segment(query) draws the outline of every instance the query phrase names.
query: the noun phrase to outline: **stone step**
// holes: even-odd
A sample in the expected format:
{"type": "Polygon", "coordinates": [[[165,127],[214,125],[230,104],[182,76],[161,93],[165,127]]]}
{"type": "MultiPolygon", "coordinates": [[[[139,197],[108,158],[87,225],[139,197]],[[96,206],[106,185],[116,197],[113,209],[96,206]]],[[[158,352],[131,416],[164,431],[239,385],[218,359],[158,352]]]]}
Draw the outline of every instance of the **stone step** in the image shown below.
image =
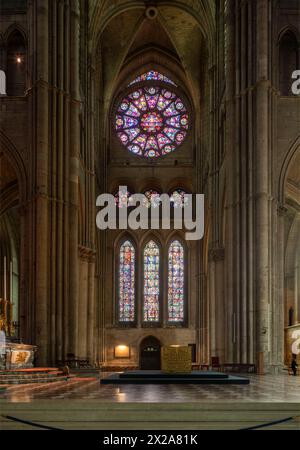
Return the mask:
{"type": "Polygon", "coordinates": [[[54,372],[54,371],[50,373],[44,373],[24,374],[9,373],[5,374],[0,374],[0,383],[2,379],[18,378],[23,379],[30,378],[34,379],[35,378],[48,378],[55,377],[59,375],[60,375],[64,374],[60,371],[54,372]]]}
{"type": "MultiPolygon", "coordinates": [[[[48,383],[35,383],[37,382],[26,384],[15,384],[5,385],[5,392],[12,394],[19,393],[27,395],[30,394],[35,393],[40,391],[44,393],[49,391],[50,389],[52,393],[54,389],[61,389],[67,387],[68,390],[75,385],[75,386],[79,383],[69,378],[68,377],[67,382],[65,378],[61,378],[57,381],[53,380],[48,383]]],[[[4,386],[0,385],[0,389],[4,386]]]]}
{"type": "Polygon", "coordinates": [[[0,375],[4,375],[11,374],[20,375],[42,373],[49,373],[61,371],[57,368],[50,368],[46,367],[44,368],[34,368],[18,369],[14,369],[0,370],[0,375]]]}
{"type": "Polygon", "coordinates": [[[46,367],[44,368],[34,368],[22,369],[4,370],[0,371],[0,385],[10,385],[42,383],[54,382],[58,380],[67,380],[74,377],[74,375],[65,375],[62,371],[57,368],[50,368],[46,367]]]}
{"type": "Polygon", "coordinates": [[[11,378],[0,380],[0,385],[23,384],[42,383],[49,383],[57,381],[61,381],[63,380],[67,381],[70,377],[62,374],[62,375],[50,377],[22,377],[11,378]]]}

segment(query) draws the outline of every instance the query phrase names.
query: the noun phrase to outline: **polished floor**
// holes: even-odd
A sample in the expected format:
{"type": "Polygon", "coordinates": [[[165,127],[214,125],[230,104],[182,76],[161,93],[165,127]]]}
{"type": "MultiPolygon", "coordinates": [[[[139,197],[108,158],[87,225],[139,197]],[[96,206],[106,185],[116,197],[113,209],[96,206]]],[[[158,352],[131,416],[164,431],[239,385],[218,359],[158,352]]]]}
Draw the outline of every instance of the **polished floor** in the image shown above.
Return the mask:
{"type": "Polygon", "coordinates": [[[300,430],[300,377],[293,377],[284,373],[280,375],[250,375],[250,385],[244,385],[129,385],[120,386],[110,385],[100,385],[99,377],[81,375],[66,381],[26,385],[12,385],[0,393],[0,430],[21,430],[38,429],[37,427],[50,427],[55,429],[120,430],[206,430],[212,429],[237,430],[264,425],[266,429],[300,430]]]}
{"type": "Polygon", "coordinates": [[[86,400],[100,400],[106,402],[196,402],[204,401],[237,402],[300,402],[300,376],[294,377],[284,373],[279,375],[246,375],[250,380],[250,385],[195,385],[191,384],[185,385],[119,385],[101,385],[98,377],[90,377],[78,376],[67,381],[61,381],[44,384],[33,384],[8,386],[6,390],[0,393],[0,399],[9,402],[29,402],[39,399],[55,400],[59,399],[86,400]]]}

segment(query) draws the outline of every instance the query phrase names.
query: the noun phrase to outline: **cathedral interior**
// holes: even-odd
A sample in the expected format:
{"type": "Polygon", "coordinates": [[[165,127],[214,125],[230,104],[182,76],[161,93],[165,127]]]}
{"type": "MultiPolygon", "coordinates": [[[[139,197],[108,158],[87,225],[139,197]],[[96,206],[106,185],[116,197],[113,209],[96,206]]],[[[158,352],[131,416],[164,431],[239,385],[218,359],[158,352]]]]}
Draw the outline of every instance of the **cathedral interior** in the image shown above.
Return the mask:
{"type": "Polygon", "coordinates": [[[0,102],[1,118],[0,141],[0,326],[10,341],[36,346],[36,367],[64,365],[109,370],[160,368],[159,351],[165,345],[191,346],[194,366],[206,366],[211,362],[253,365],[265,374],[276,374],[288,367],[292,352],[300,359],[300,97],[292,91],[293,73],[300,69],[300,6],[298,0],[59,0],[1,0],[0,41],[0,102]],[[103,193],[114,194],[116,208],[123,208],[119,186],[126,186],[125,202],[133,193],[144,193],[150,206],[161,193],[168,193],[173,203],[173,213],[185,194],[204,194],[204,237],[198,240],[186,240],[184,229],[97,229],[97,197],[103,193]]]}

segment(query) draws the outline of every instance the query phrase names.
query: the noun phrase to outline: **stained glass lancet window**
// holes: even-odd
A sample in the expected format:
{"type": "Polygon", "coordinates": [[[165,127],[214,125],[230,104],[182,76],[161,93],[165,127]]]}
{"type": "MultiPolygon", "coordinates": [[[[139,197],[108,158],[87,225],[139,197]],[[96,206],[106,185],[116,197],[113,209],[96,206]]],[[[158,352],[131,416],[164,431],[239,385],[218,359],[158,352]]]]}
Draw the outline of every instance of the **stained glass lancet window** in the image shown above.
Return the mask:
{"type": "Polygon", "coordinates": [[[115,121],[115,128],[118,136],[121,142],[128,150],[136,155],[142,156],[148,158],[154,158],[166,155],[175,150],[178,146],[182,144],[186,137],[189,125],[189,118],[186,107],[181,99],[173,92],[160,86],[144,86],[132,92],[124,98],[118,106],[115,121]]]}
{"type": "Polygon", "coordinates": [[[140,83],[139,82],[152,80],[157,81],[162,81],[166,83],[172,84],[173,86],[177,86],[175,83],[164,75],[160,73],[157,71],[152,70],[145,73],[144,73],[133,80],[128,86],[130,86],[136,83],[140,83]]]}
{"type": "Polygon", "coordinates": [[[152,240],[147,243],[144,249],[143,255],[144,273],[144,297],[143,316],[144,322],[158,322],[160,318],[159,315],[160,278],[159,274],[160,270],[160,251],[158,245],[152,240]]]}
{"type": "Polygon", "coordinates": [[[169,246],[168,255],[168,322],[184,322],[184,249],[182,244],[178,240],[174,240],[169,246]]]}
{"type": "Polygon", "coordinates": [[[132,243],[128,239],[120,246],[119,259],[119,322],[134,322],[135,318],[135,249],[132,243]]]}

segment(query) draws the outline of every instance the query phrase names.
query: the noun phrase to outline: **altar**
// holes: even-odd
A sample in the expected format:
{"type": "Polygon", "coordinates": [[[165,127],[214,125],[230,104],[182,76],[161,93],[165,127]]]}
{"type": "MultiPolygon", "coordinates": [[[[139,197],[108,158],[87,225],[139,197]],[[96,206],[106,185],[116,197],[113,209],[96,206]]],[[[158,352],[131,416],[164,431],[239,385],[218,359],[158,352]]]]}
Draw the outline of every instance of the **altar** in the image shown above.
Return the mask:
{"type": "Polygon", "coordinates": [[[161,352],[161,362],[162,372],[167,374],[178,373],[191,373],[192,369],[192,360],[191,347],[187,346],[173,345],[169,346],[163,346],[161,352]]]}
{"type": "Polygon", "coordinates": [[[0,370],[8,370],[19,369],[30,368],[34,367],[34,359],[37,348],[36,346],[26,344],[10,342],[6,342],[2,340],[0,347],[0,370]]]}
{"type": "Polygon", "coordinates": [[[3,266],[3,282],[2,287],[3,289],[0,298],[0,370],[13,370],[33,368],[34,366],[35,353],[37,349],[37,346],[24,344],[18,339],[19,334],[18,331],[19,325],[17,319],[17,315],[14,301],[15,301],[13,285],[13,261],[10,261],[9,266],[9,270],[7,270],[7,259],[4,255],[3,266]]]}

